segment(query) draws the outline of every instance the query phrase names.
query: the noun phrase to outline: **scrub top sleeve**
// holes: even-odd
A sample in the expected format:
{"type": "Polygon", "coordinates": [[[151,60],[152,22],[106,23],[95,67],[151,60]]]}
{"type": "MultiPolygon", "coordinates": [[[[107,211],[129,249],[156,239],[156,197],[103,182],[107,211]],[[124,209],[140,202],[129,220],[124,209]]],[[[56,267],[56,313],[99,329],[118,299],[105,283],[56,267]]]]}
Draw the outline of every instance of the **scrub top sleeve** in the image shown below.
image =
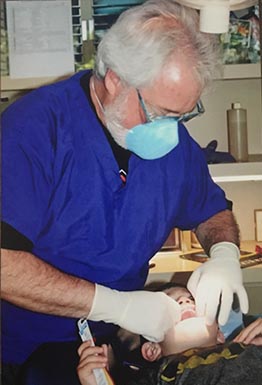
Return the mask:
{"type": "Polygon", "coordinates": [[[31,252],[32,252],[33,247],[33,243],[27,238],[23,235],[14,229],[13,227],[6,223],[2,221],[1,224],[1,246],[3,249],[16,250],[31,252]]]}
{"type": "Polygon", "coordinates": [[[178,227],[184,230],[191,230],[214,215],[223,210],[227,209],[227,203],[224,192],[211,178],[206,160],[200,147],[193,141],[189,156],[186,163],[186,170],[183,189],[184,188],[182,201],[180,207],[180,215],[178,219],[178,227]]]}
{"type": "Polygon", "coordinates": [[[53,156],[50,141],[50,130],[51,120],[46,111],[40,105],[41,98],[37,98],[37,93],[25,97],[12,105],[4,112],[2,122],[2,220],[7,223],[34,243],[40,233],[45,215],[51,195],[52,175],[51,165],[53,156]]]}

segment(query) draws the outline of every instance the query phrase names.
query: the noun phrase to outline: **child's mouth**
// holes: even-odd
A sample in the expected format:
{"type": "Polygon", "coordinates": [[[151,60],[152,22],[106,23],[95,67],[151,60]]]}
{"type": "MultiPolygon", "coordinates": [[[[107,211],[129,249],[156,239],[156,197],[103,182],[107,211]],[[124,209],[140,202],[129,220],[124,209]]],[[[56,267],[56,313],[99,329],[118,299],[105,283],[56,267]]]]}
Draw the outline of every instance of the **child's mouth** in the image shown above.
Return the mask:
{"type": "Polygon", "coordinates": [[[182,311],[181,316],[181,321],[186,319],[196,317],[196,313],[194,309],[184,309],[186,310],[182,311]]]}

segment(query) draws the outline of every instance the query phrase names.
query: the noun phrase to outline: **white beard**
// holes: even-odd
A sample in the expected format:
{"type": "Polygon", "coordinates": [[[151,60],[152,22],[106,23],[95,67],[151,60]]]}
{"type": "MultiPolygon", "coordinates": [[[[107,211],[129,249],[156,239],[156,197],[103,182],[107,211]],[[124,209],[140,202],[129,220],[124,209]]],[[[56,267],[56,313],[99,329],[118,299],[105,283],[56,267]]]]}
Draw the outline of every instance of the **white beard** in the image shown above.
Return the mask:
{"type": "Polygon", "coordinates": [[[122,122],[124,114],[123,107],[126,101],[126,92],[122,92],[116,99],[114,103],[109,106],[104,107],[104,115],[106,126],[111,135],[118,145],[126,149],[126,136],[129,130],[124,127],[121,122],[122,122]]]}

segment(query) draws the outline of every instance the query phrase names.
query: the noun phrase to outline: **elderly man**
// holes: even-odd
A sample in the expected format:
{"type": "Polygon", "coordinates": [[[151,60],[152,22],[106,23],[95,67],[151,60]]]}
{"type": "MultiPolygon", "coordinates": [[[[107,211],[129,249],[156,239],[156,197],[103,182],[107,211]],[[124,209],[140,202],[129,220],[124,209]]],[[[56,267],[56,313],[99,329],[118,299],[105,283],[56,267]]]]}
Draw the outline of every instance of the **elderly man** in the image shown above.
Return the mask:
{"type": "Polygon", "coordinates": [[[76,339],[76,318],[87,317],[91,322],[91,329],[97,339],[109,338],[118,326],[143,335],[153,341],[161,341],[169,327],[181,319],[179,306],[164,294],[139,291],[144,285],[148,272],[148,262],[164,243],[172,228],[194,229],[202,245],[211,258],[193,274],[188,286],[196,297],[198,313],[206,315],[207,323],[213,323],[221,297],[219,321],[225,324],[231,307],[233,292],[238,294],[243,313],[247,311],[247,301],[239,265],[239,239],[238,228],[222,191],[212,180],[200,147],[189,135],[183,123],[201,112],[200,95],[211,79],[217,60],[213,37],[198,31],[198,13],[167,0],[150,1],[124,12],[102,40],[97,51],[95,72],[79,72],[69,79],[31,92],[9,107],[3,115],[3,137],[2,270],[3,358],[7,371],[17,369],[40,344],[50,341],[70,341],[76,339]]]}

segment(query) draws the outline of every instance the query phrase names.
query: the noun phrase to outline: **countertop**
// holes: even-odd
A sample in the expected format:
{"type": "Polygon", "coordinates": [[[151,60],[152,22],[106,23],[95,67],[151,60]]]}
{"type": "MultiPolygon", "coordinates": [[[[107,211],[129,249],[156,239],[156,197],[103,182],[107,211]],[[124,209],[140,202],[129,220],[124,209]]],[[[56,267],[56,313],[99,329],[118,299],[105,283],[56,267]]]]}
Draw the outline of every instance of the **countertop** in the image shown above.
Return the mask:
{"type": "MultiPolygon", "coordinates": [[[[150,274],[159,273],[189,272],[194,270],[202,263],[189,260],[182,259],[179,255],[183,254],[192,253],[192,251],[197,251],[197,249],[193,249],[185,253],[180,250],[170,251],[161,251],[156,254],[151,260],[150,274]]],[[[262,242],[250,241],[242,241],[241,244],[241,250],[250,252],[250,254],[254,253],[256,245],[262,246],[262,242]]],[[[262,280],[262,264],[257,265],[249,267],[243,269],[243,271],[255,269],[259,271],[259,277],[261,274],[261,282],[262,280]]],[[[252,274],[257,276],[258,272],[253,272],[252,274]]]]}

